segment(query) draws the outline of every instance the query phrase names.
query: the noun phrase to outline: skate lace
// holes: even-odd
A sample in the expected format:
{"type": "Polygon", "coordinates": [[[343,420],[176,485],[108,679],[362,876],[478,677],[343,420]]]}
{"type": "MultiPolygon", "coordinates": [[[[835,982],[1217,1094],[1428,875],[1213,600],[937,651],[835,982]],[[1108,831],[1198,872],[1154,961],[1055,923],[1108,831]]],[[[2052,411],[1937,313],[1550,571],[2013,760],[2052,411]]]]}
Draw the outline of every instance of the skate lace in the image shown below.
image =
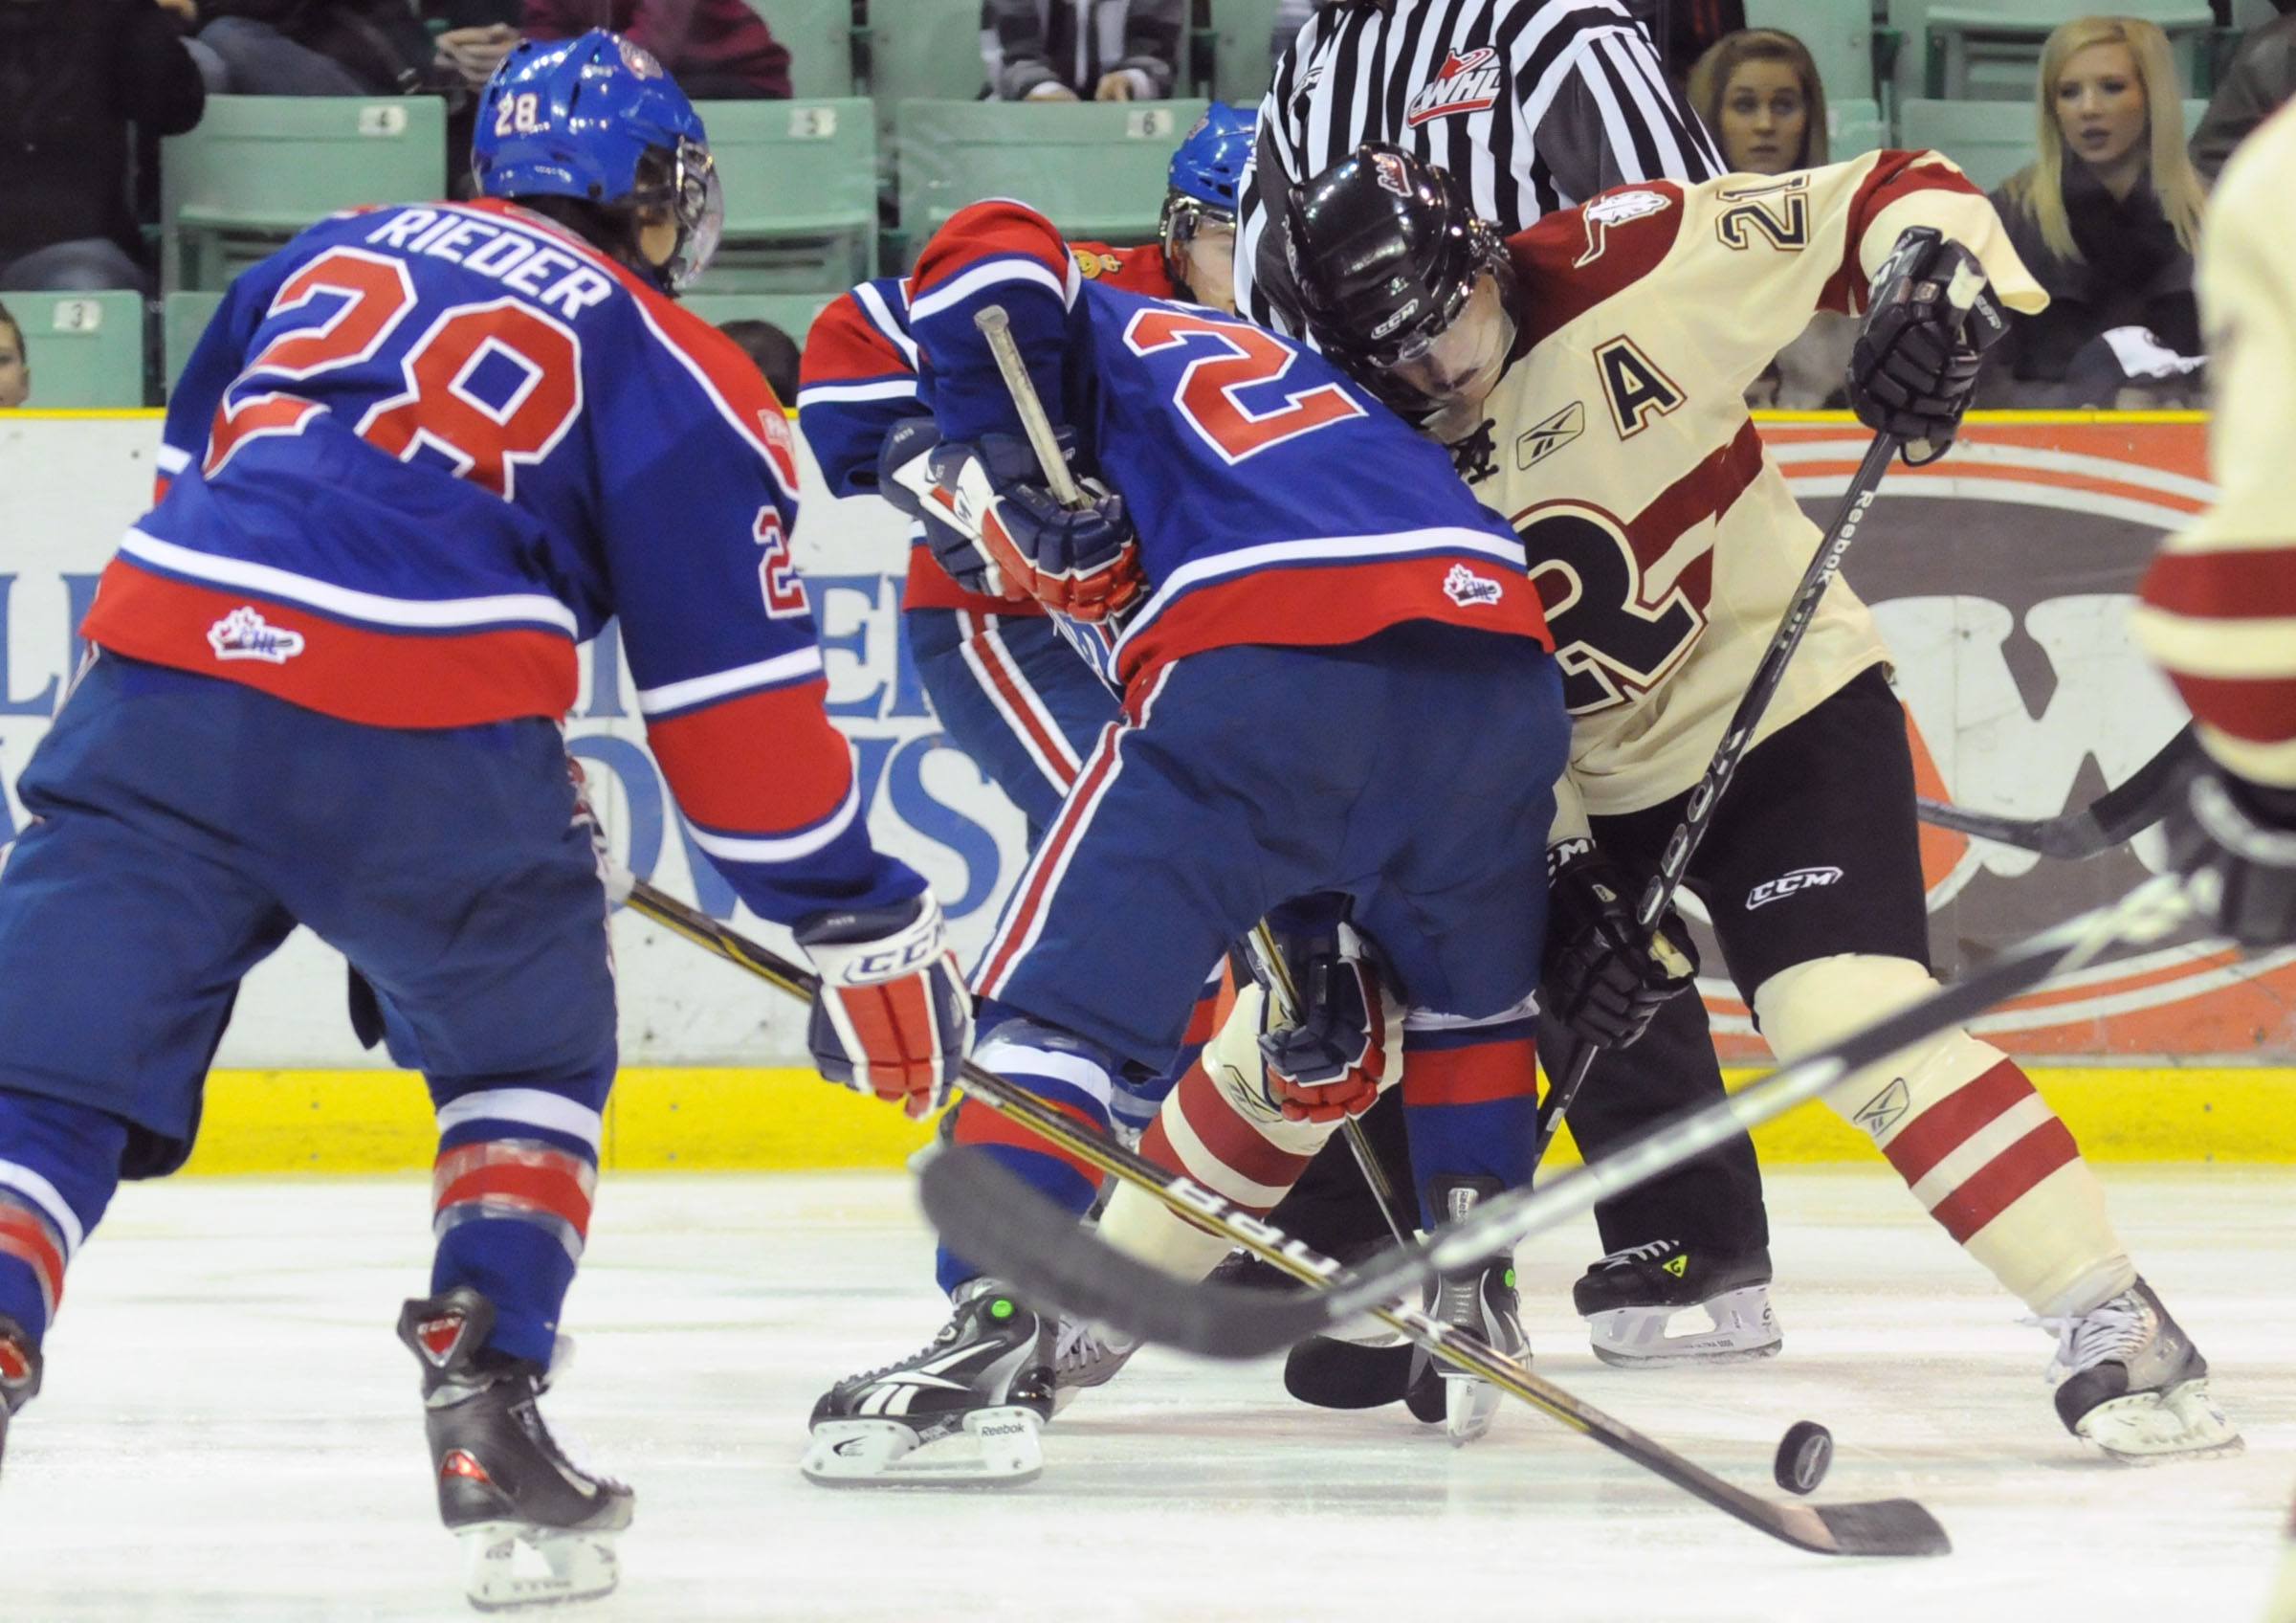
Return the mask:
{"type": "Polygon", "coordinates": [[[1103,1359],[1129,1349],[1131,1342],[1117,1337],[1090,1322],[1064,1318],[1057,1327],[1054,1360],[1056,1373],[1063,1374],[1083,1370],[1103,1359]]]}
{"type": "Polygon", "coordinates": [[[916,1363],[931,1353],[950,1344],[958,1334],[962,1314],[960,1308],[929,1341],[912,1354],[862,1371],[847,1378],[841,1385],[850,1386],[869,1383],[916,1363]]]}
{"type": "Polygon", "coordinates": [[[1600,1259],[1596,1266],[1626,1266],[1636,1262],[1658,1260],[1678,1248],[1678,1242],[1671,1239],[1662,1239],[1627,1248],[1608,1254],[1600,1259]]]}
{"type": "Polygon", "coordinates": [[[2044,1379],[2053,1384],[2109,1361],[2126,1364],[2141,1350],[2151,1331],[2149,1316],[2132,1292],[2110,1300],[2084,1315],[2029,1317],[2021,1322],[2055,1333],[2060,1339],[2044,1379]]]}

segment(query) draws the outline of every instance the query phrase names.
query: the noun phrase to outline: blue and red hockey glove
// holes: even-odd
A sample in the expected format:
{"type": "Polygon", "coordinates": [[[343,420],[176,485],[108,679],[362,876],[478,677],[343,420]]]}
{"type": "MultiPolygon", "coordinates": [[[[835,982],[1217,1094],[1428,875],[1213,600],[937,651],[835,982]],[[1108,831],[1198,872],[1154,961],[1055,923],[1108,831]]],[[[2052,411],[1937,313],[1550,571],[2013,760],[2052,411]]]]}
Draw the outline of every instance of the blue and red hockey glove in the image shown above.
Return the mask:
{"type": "Polygon", "coordinates": [[[945,937],[944,922],[938,901],[929,892],[891,906],[818,914],[797,925],[793,933],[822,980],[808,1029],[808,1043],[823,1078],[903,1107],[908,1116],[920,1120],[940,1105],[970,1050],[973,1033],[972,1003],[945,937]]]}
{"type": "Polygon", "coordinates": [[[1379,965],[1364,939],[1346,923],[1283,945],[1298,1004],[1292,1023],[1265,1031],[1258,1038],[1269,1097],[1291,1122],[1331,1123],[1363,1113],[1402,1075],[1402,1008],[1384,986],[1379,965]]]}
{"type": "Polygon", "coordinates": [[[1090,500],[1074,510],[1062,507],[1041,482],[1042,470],[1028,442],[1016,435],[988,434],[976,441],[944,442],[929,455],[935,488],[927,503],[938,505],[952,527],[971,535],[996,595],[1025,594],[1080,622],[1098,623],[1124,613],[1146,590],[1137,538],[1122,498],[1090,481],[1081,481],[1090,500]]]}

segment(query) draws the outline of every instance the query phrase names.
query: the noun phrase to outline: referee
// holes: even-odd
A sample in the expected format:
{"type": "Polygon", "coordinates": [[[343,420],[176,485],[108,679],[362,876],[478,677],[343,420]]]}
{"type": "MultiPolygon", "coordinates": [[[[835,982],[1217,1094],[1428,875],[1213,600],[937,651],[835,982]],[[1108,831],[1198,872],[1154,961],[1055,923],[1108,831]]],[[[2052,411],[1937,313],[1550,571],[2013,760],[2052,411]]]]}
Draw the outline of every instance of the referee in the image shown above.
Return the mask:
{"type": "Polygon", "coordinates": [[[1392,141],[1446,168],[1467,185],[1473,210],[1506,235],[1616,185],[1663,178],[1697,182],[1726,168],[1697,117],[1667,81],[1649,39],[1620,0],[1328,0],[1304,25],[1261,106],[1259,142],[1240,202],[1236,283],[1239,309],[1259,322],[1289,330],[1282,200],[1288,187],[1336,165],[1365,141],[1392,141]]]}

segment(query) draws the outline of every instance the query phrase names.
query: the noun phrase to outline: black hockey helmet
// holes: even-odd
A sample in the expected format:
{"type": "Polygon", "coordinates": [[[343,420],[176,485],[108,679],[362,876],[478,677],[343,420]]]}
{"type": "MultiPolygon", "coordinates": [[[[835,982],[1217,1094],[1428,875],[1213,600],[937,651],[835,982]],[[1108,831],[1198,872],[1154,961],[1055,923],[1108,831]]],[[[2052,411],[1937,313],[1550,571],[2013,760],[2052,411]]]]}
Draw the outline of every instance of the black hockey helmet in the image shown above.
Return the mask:
{"type": "Polygon", "coordinates": [[[1286,253],[1307,331],[1320,348],[1383,396],[1381,374],[1424,353],[1458,318],[1483,273],[1505,277],[1507,258],[1495,230],[1474,213],[1463,189],[1449,172],[1392,145],[1372,143],[1325,171],[1292,188],[1286,201],[1286,253]]]}

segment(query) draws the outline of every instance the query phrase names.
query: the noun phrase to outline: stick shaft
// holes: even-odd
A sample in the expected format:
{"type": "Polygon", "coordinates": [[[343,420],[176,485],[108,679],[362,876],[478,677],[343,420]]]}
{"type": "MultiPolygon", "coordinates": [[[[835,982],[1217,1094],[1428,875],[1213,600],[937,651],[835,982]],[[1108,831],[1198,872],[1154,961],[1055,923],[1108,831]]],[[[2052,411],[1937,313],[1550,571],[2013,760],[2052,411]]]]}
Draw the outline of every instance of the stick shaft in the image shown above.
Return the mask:
{"type": "Polygon", "coordinates": [[[1072,508],[1084,505],[1084,498],[1059,448],[1056,434],[1031,380],[1024,359],[1010,331],[1009,319],[1002,306],[991,304],[976,312],[975,323],[984,339],[1010,395],[1025,433],[1042,467],[1048,488],[1063,506],[1072,508]]]}

